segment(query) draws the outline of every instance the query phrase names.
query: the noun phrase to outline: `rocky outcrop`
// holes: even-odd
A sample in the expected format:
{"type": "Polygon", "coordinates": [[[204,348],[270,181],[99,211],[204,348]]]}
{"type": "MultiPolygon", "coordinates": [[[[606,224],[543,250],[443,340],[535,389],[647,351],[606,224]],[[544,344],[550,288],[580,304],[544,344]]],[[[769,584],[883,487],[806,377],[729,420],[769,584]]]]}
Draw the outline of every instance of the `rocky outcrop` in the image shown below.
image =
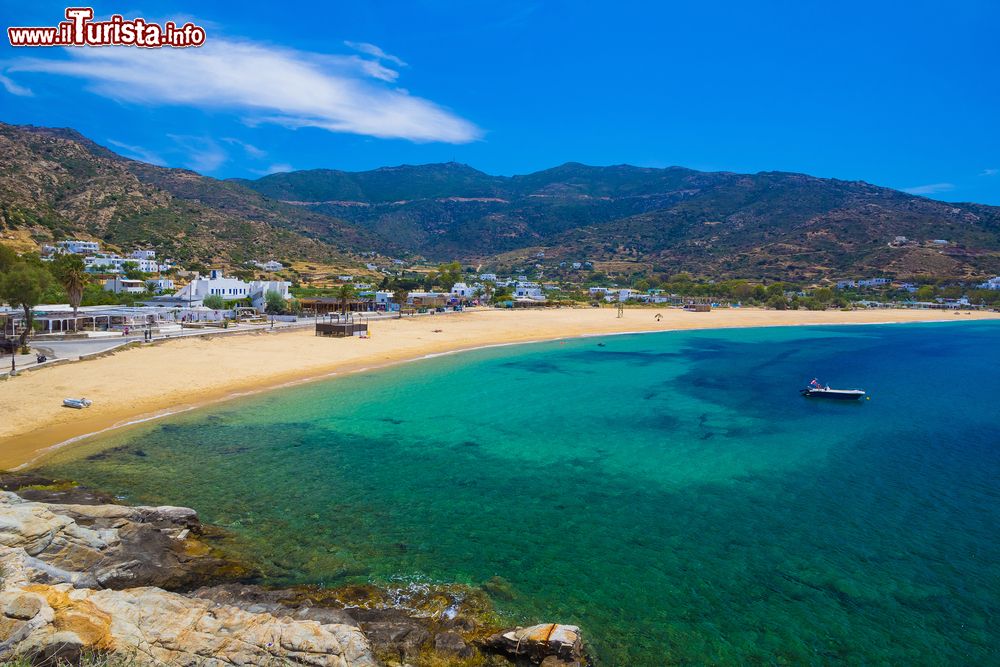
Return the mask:
{"type": "Polygon", "coordinates": [[[581,665],[583,660],[579,631],[574,626],[546,625],[495,633],[502,626],[484,590],[460,585],[437,585],[415,582],[392,587],[357,585],[333,589],[309,587],[270,589],[245,582],[249,570],[220,557],[202,539],[205,532],[193,510],[177,507],[130,507],[109,503],[109,498],[80,488],[0,474],[0,489],[0,664],[14,656],[27,655],[39,666],[76,661],[83,652],[109,652],[127,655],[135,664],[178,667],[242,665],[393,666],[539,664],[549,667],[581,665]]]}
{"type": "Polygon", "coordinates": [[[53,572],[54,576],[79,587],[120,588],[140,586],[156,586],[176,589],[194,586],[224,576],[247,574],[239,566],[214,554],[214,550],[199,539],[202,529],[193,509],[174,507],[129,507],[120,505],[56,504],[28,501],[11,492],[0,492],[0,545],[23,550],[53,572]]]}
{"type": "Polygon", "coordinates": [[[0,595],[0,661],[18,654],[32,656],[38,661],[76,660],[84,650],[115,652],[131,656],[138,664],[168,664],[177,667],[278,664],[342,667],[373,667],[377,664],[367,641],[359,628],[350,625],[303,620],[266,613],[252,613],[239,608],[149,587],[120,590],[81,588],[71,583],[53,583],[53,574],[22,548],[0,547],[0,564],[4,571],[4,588],[0,595]]]}
{"type": "Polygon", "coordinates": [[[518,628],[491,636],[486,643],[488,647],[513,659],[525,659],[545,667],[580,667],[584,660],[583,647],[579,628],[575,626],[556,624],[541,624],[523,628],[518,628]]]}
{"type": "Polygon", "coordinates": [[[10,492],[0,492],[0,568],[3,578],[0,594],[0,662],[15,655],[29,655],[38,663],[77,659],[83,650],[125,653],[141,664],[168,664],[176,667],[277,664],[369,667],[377,664],[367,640],[356,624],[296,618],[173,593],[146,584],[175,585],[190,583],[228,568],[193,537],[201,529],[194,511],[186,508],[103,505],[50,504],[25,500],[10,492]]]}

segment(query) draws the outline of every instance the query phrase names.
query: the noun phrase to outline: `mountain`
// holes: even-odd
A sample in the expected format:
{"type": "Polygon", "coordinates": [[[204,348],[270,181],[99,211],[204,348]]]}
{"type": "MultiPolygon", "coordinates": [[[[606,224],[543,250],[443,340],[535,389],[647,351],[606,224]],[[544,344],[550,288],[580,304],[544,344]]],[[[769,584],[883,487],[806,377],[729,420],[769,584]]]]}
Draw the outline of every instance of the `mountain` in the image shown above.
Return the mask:
{"type": "Polygon", "coordinates": [[[802,280],[879,274],[900,277],[966,278],[1000,274],[1000,207],[945,203],[865,183],[780,172],[749,174],[698,171],[679,167],[660,169],[623,165],[599,167],[570,163],[524,176],[493,176],[459,163],[388,167],[358,173],[323,169],[269,175],[256,180],[218,180],[186,170],[158,167],[122,157],[71,130],[0,124],[0,235],[43,243],[77,234],[122,247],[151,246],[181,261],[241,263],[249,259],[284,258],[358,265],[363,251],[421,255],[433,261],[457,259],[505,270],[541,263],[550,275],[559,275],[559,264],[588,261],[619,272],[688,272],[701,276],[802,280]]]}
{"type": "Polygon", "coordinates": [[[343,261],[354,249],[371,247],[376,240],[363,229],[325,215],[270,199],[238,184],[205,177],[188,170],[162,168],[122,157],[71,130],[0,124],[0,228],[22,232],[40,243],[81,235],[119,246],[151,246],[182,262],[242,262],[256,258],[289,257],[325,261],[343,261]]]}
{"type": "Polygon", "coordinates": [[[465,165],[450,163],[377,169],[366,172],[311,170],[272,175],[240,183],[262,194],[319,213],[347,220],[428,257],[525,266],[539,252],[545,252],[545,265],[555,260],[632,263],[704,275],[809,279],[839,275],[882,273],[905,277],[923,274],[958,278],[1000,272],[1000,207],[945,203],[858,181],[844,181],[783,172],[749,174],[703,172],[677,167],[658,169],[627,166],[594,167],[573,163],[518,177],[490,176],[465,165]],[[907,236],[910,243],[893,243],[896,236],[907,236]],[[949,241],[946,246],[930,243],[937,238],[949,241]]]}

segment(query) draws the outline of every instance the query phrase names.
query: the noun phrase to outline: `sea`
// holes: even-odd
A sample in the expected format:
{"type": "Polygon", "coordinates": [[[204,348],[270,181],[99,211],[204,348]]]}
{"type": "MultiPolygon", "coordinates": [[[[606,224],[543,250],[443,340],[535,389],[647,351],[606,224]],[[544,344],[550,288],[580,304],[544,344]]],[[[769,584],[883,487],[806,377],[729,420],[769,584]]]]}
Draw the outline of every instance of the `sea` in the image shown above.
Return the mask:
{"type": "Polygon", "coordinates": [[[1000,322],[729,329],[594,337],[475,350],[245,397],[102,436],[56,455],[40,471],[113,492],[129,502],[187,505],[231,534],[227,548],[261,567],[267,585],[378,583],[483,583],[499,576],[508,590],[494,604],[509,623],[560,622],[580,625],[598,665],[1000,665],[1000,322]],[[814,378],[837,388],[864,388],[868,400],[844,402],[803,398],[798,391],[814,378]]]}

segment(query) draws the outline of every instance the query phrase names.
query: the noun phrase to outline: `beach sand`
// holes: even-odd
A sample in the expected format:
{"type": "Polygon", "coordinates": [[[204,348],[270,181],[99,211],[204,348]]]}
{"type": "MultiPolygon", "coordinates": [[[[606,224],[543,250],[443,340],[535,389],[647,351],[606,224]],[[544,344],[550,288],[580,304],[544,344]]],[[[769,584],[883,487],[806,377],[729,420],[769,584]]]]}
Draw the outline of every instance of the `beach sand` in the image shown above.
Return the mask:
{"type": "Polygon", "coordinates": [[[106,357],[55,366],[0,382],[0,470],[35,461],[54,445],[69,446],[67,441],[88,434],[252,392],[341,373],[355,372],[440,353],[485,346],[597,334],[688,329],[823,324],[849,324],[990,319],[1000,318],[998,313],[955,314],[951,312],[921,310],[781,311],[754,309],[722,309],[702,314],[673,309],[626,309],[621,319],[613,307],[520,311],[488,310],[373,321],[371,339],[315,337],[311,329],[180,339],[123,350],[106,357]],[[91,398],[93,406],[83,412],[61,407],[63,397],[91,398]]]}

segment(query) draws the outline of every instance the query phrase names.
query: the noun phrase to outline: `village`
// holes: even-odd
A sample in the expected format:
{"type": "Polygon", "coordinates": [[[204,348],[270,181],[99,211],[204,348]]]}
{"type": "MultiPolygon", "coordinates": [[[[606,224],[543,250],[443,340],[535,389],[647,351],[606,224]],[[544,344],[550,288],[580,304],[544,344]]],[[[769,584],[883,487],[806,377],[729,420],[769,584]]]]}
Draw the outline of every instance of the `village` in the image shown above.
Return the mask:
{"type": "Polygon", "coordinates": [[[12,355],[9,373],[69,356],[84,357],[127,343],[213,333],[313,326],[319,335],[368,335],[367,319],[435,314],[483,307],[516,308],[586,307],[674,307],[700,311],[756,305],[775,309],[902,308],[969,310],[996,308],[998,299],[982,298],[983,294],[1000,296],[1000,276],[970,286],[937,288],[878,277],[839,280],[829,287],[805,288],[784,283],[756,284],[746,281],[704,281],[682,274],[667,278],[611,276],[597,272],[592,261],[559,262],[560,278],[547,280],[540,264],[529,266],[516,275],[505,276],[455,263],[416,266],[404,259],[372,257],[361,270],[323,274],[313,265],[267,259],[232,269],[188,270],[171,258],[160,258],[155,249],[141,248],[121,253],[103,249],[97,240],[67,239],[42,247],[38,260],[55,271],[60,266],[77,266],[79,289],[62,292],[72,297],[65,303],[47,303],[45,290],[31,299],[9,299],[0,308],[0,353],[12,355]],[[970,300],[969,289],[980,295],[970,300]]]}

